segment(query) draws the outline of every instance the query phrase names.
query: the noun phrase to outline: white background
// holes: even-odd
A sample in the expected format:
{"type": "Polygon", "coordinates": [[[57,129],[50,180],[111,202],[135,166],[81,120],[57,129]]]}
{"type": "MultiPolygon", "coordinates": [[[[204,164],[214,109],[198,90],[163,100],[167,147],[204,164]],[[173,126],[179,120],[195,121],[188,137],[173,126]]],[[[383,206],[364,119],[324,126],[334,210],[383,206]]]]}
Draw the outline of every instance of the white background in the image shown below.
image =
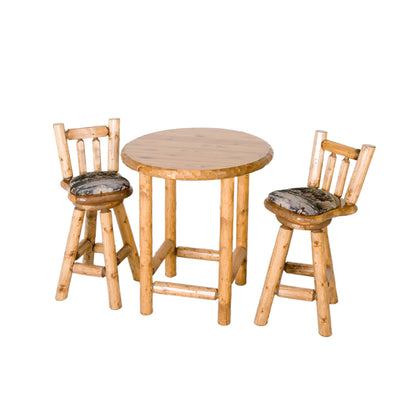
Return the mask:
{"type": "MultiPolygon", "coordinates": [[[[411,1],[149,1],[37,1],[4,2],[1,11],[1,154],[2,199],[0,317],[0,413],[4,415],[144,415],[306,414],[389,414],[414,415],[415,335],[416,317],[414,259],[414,182],[416,67],[414,51],[416,27],[411,1]],[[58,184],[61,178],[52,125],[63,121],[67,128],[103,124],[111,117],[121,117],[121,146],[134,138],[153,131],[182,127],[219,127],[245,131],[269,141],[276,154],[269,166],[251,176],[248,285],[233,288],[231,326],[217,325],[217,302],[155,295],[152,316],[139,314],[139,284],[132,280],[127,261],[120,266],[123,309],[109,310],[105,280],[74,275],[67,301],[55,302],[54,295],[73,208],[58,184]],[[253,321],[278,227],[275,217],[263,207],[263,199],[274,189],[306,185],[314,129],[328,130],[330,139],[354,146],[369,143],[378,146],[355,215],[333,221],[330,232],[340,302],[332,307],[333,337],[318,336],[315,304],[275,297],[268,326],[256,327],[253,321]]],[[[178,183],[178,245],[217,248],[219,232],[219,182],[178,183]]],[[[177,282],[216,286],[217,263],[179,259],[177,282]]],[[[163,241],[163,181],[154,180],[154,249],[163,241]]],[[[138,241],[138,175],[123,165],[120,172],[131,180],[136,192],[125,203],[138,241]]],[[[295,232],[288,260],[310,262],[309,234],[295,232]]],[[[312,284],[306,277],[284,276],[289,284],[312,284]]],[[[163,265],[155,276],[163,280],[163,265]]]]}

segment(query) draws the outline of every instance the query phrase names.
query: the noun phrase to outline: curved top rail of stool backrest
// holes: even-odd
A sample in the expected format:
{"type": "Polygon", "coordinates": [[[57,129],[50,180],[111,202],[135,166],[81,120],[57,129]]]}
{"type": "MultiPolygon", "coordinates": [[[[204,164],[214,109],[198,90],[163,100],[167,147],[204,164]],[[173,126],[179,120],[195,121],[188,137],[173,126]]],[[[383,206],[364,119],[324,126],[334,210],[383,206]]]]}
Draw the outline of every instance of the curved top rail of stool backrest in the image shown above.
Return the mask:
{"type": "Polygon", "coordinates": [[[331,186],[336,162],[336,156],[339,155],[344,157],[341,163],[335,188],[334,193],[337,197],[341,197],[343,193],[351,159],[356,161],[355,167],[350,179],[344,198],[346,203],[352,205],[356,203],[360,194],[371,160],[375,150],[375,146],[369,145],[363,145],[360,150],[335,142],[327,140],[327,132],[316,130],[310,166],[308,182],[308,186],[314,188],[320,187],[328,192],[331,186]],[[321,184],[321,177],[325,151],[331,152],[328,158],[326,167],[323,179],[321,184]]]}

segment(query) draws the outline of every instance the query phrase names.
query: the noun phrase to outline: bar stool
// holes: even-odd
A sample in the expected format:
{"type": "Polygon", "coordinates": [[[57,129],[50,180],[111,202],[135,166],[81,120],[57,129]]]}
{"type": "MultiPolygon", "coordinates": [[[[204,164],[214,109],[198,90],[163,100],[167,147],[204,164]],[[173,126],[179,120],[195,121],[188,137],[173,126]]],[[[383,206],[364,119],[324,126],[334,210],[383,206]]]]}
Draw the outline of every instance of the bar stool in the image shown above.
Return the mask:
{"type": "Polygon", "coordinates": [[[106,276],[110,308],[117,309],[122,307],[117,266],[127,257],[130,265],[134,280],[139,281],[140,262],[138,253],[123,202],[126,197],[130,196],[133,190],[128,181],[118,173],[119,165],[119,141],[120,119],[109,119],[109,126],[101,126],[71,129],[65,131],[64,124],[54,124],[54,129],[63,178],[61,185],[68,193],[68,198],[75,205],[56,294],[56,300],[62,300],[67,299],[72,273],[101,277],[106,276]],[[124,246],[116,253],[113,230],[112,211],[114,209],[124,246]],[[76,141],[79,175],[74,177],[71,162],[68,141],[76,141]],[[99,138],[108,136],[108,159],[107,170],[101,170],[101,144],[99,138]],[[86,156],[84,139],[92,138],[93,172],[87,172],[86,156]],[[100,214],[102,243],[96,243],[96,227],[98,210],[100,214]],[[94,264],[94,253],[104,253],[105,267],[94,264]],[[80,242],[80,237],[85,216],[86,220],[84,233],[84,237],[80,242]],[[82,263],[75,261],[83,257],[82,263]]]}
{"type": "Polygon", "coordinates": [[[265,202],[266,208],[275,214],[281,225],[276,241],[254,322],[258,325],[267,324],[273,300],[275,294],[282,297],[311,301],[316,300],[319,332],[321,336],[328,336],[332,334],[329,304],[337,303],[337,295],[327,228],[334,217],[350,215],[357,211],[356,203],[362,188],[375,148],[370,145],[363,145],[360,150],[327,140],[327,133],[323,131],[316,131],[309,173],[308,187],[287,189],[271,192],[265,202]],[[294,229],[311,231],[313,265],[285,262],[294,229]],[[310,289],[281,285],[280,283],[283,271],[293,274],[310,276],[314,277],[315,289],[310,289]],[[334,192],[329,193],[334,173],[337,155],[343,155],[334,192]],[[342,198],[351,158],[356,162],[345,196],[342,198]],[[330,151],[324,176],[320,189],[321,176],[325,151],[330,151]]]}

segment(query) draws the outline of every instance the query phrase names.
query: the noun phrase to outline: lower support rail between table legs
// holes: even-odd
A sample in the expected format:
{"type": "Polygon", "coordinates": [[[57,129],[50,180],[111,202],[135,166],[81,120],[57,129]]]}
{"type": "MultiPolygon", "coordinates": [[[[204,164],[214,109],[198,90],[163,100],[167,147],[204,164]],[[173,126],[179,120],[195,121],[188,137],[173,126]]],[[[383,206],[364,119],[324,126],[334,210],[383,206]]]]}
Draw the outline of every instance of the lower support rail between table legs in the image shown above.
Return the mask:
{"type": "Polygon", "coordinates": [[[219,250],[205,249],[188,247],[178,246],[176,249],[176,256],[179,257],[195,259],[215,261],[219,261],[220,253],[219,255],[219,250]]]}
{"type": "Polygon", "coordinates": [[[218,297],[218,291],[216,288],[188,285],[185,284],[162,282],[157,281],[153,283],[152,290],[155,293],[172,295],[212,300],[216,300],[218,297]]]}

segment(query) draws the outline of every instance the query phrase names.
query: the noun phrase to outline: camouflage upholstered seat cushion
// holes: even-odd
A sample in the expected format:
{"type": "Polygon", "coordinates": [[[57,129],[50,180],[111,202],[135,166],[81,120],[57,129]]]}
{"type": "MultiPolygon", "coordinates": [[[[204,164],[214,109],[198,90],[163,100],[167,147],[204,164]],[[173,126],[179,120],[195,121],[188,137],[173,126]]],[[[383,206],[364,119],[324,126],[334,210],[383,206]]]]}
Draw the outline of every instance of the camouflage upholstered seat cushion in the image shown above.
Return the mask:
{"type": "Polygon", "coordinates": [[[85,173],[71,179],[70,184],[70,193],[77,196],[100,195],[129,189],[130,185],[129,181],[116,172],[104,171],[97,171],[95,172],[91,172],[85,173]]]}
{"type": "Polygon", "coordinates": [[[313,216],[327,212],[340,206],[340,200],[334,195],[328,192],[318,188],[307,188],[293,188],[271,192],[268,197],[270,201],[281,207],[301,215],[313,216]]]}

